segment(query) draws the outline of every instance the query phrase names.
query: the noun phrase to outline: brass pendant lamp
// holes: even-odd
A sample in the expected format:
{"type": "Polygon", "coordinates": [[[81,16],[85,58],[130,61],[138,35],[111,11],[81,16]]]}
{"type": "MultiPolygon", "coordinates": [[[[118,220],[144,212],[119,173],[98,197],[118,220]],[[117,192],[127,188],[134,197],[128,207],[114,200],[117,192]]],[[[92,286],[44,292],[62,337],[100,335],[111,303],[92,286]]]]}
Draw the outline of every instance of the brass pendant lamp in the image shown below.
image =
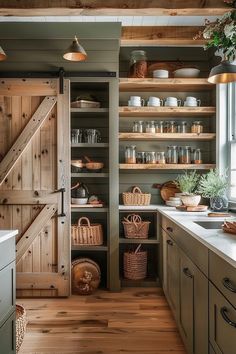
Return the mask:
{"type": "Polygon", "coordinates": [[[0,61],[2,61],[6,60],[7,56],[5,52],[4,51],[0,45],[0,61]]]}
{"type": "Polygon", "coordinates": [[[227,60],[223,60],[220,64],[212,68],[209,75],[208,82],[215,84],[225,83],[236,82],[236,65],[233,64],[227,60]]]}
{"type": "Polygon", "coordinates": [[[79,44],[77,37],[75,35],[75,37],[72,43],[69,47],[66,52],[63,56],[64,59],[71,61],[83,61],[87,59],[87,54],[83,47],[79,44]]]}

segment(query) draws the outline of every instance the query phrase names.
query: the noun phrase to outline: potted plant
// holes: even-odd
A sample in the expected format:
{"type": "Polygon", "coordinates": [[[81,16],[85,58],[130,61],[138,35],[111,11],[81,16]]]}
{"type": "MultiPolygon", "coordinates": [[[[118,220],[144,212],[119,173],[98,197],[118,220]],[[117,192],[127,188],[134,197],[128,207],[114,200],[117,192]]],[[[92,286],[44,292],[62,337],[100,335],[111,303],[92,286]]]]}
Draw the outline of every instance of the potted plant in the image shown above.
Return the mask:
{"type": "Polygon", "coordinates": [[[180,197],[182,202],[185,206],[196,206],[200,203],[201,197],[201,196],[194,193],[196,191],[200,176],[194,171],[189,172],[189,174],[186,170],[185,173],[178,176],[175,182],[175,183],[182,193],[180,197]]]}
{"type": "Polygon", "coordinates": [[[210,172],[206,174],[201,176],[199,183],[199,186],[198,191],[203,197],[211,199],[210,200],[210,208],[214,211],[227,211],[228,209],[228,200],[226,196],[226,192],[228,187],[228,183],[227,172],[221,175],[217,169],[213,170],[210,170],[210,172]]]}

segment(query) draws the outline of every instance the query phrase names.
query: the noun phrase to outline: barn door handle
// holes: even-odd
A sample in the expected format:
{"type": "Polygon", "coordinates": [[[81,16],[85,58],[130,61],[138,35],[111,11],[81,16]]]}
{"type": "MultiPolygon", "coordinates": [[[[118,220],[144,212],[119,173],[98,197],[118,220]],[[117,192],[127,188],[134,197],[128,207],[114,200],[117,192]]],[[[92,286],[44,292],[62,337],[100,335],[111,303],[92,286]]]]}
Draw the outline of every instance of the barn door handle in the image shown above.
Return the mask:
{"type": "Polygon", "coordinates": [[[225,306],[221,308],[220,311],[222,316],[225,321],[226,322],[230,325],[236,328],[236,322],[232,321],[234,320],[229,319],[229,317],[227,315],[228,311],[226,307],[225,306]]]}
{"type": "Polygon", "coordinates": [[[58,217],[65,217],[66,215],[64,211],[64,198],[65,188],[61,188],[59,189],[54,191],[54,193],[61,193],[61,213],[56,216],[58,217]]]}

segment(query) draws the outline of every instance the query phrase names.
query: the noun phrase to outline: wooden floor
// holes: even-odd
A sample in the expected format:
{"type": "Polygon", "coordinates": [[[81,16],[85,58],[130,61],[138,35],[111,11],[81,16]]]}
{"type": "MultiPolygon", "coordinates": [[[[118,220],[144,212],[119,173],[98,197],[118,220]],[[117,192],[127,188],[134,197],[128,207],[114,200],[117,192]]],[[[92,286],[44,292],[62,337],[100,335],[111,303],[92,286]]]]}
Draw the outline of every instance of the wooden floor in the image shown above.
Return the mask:
{"type": "Polygon", "coordinates": [[[26,307],[28,320],[27,333],[19,354],[74,354],[78,353],[89,354],[116,354],[120,353],[145,354],[186,354],[171,313],[161,289],[157,288],[150,289],[128,288],[119,293],[112,293],[98,290],[94,295],[86,297],[74,296],[68,299],[21,299],[17,301],[26,307]]]}

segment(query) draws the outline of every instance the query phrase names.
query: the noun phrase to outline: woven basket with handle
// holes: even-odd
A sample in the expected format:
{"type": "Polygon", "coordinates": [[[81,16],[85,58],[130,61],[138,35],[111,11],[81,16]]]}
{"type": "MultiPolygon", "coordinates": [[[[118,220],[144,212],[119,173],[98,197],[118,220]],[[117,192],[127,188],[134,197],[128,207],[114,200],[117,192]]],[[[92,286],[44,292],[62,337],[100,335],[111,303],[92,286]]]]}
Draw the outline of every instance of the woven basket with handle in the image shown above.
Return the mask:
{"type": "Polygon", "coordinates": [[[142,221],[141,217],[139,215],[135,214],[129,214],[126,218],[125,216],[123,221],[122,221],[124,229],[124,233],[126,238],[137,238],[144,239],[148,238],[148,233],[149,229],[150,221],[142,221]]]}
{"type": "Polygon", "coordinates": [[[142,251],[140,250],[141,246],[141,243],[136,249],[135,251],[124,252],[124,256],[123,260],[124,264],[124,277],[131,280],[140,280],[146,278],[147,274],[147,251],[142,251]]]}
{"type": "Polygon", "coordinates": [[[151,194],[149,193],[142,193],[141,189],[139,187],[135,186],[136,187],[133,187],[131,192],[125,192],[122,194],[123,198],[123,201],[124,205],[135,206],[141,206],[150,205],[151,198],[151,194]]]}
{"type": "Polygon", "coordinates": [[[26,312],[24,307],[18,304],[16,306],[16,353],[18,353],[22,344],[26,330],[27,321],[26,316],[26,312]]]}
{"type": "Polygon", "coordinates": [[[78,221],[78,225],[72,225],[71,228],[72,245],[102,245],[103,243],[103,234],[102,225],[100,224],[91,224],[89,219],[86,217],[81,217],[78,221]]]}

